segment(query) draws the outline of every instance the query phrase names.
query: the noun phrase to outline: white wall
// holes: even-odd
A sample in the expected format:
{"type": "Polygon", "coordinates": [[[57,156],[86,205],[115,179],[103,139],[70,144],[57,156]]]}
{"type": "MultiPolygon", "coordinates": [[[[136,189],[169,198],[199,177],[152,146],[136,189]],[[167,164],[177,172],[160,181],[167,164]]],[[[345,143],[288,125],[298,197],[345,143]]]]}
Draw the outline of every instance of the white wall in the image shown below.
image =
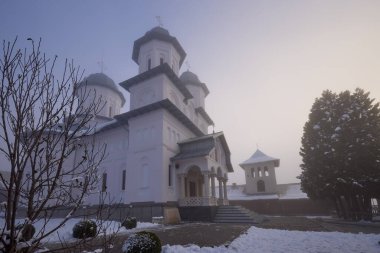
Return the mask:
{"type": "Polygon", "coordinates": [[[164,63],[166,63],[172,68],[174,72],[178,75],[179,69],[179,62],[180,56],[176,49],[169,43],[157,40],[152,40],[145,44],[140,47],[139,58],[138,57],[139,69],[139,74],[148,70],[148,59],[151,59],[151,69],[159,65],[160,65],[160,58],[164,58],[164,63]]]}

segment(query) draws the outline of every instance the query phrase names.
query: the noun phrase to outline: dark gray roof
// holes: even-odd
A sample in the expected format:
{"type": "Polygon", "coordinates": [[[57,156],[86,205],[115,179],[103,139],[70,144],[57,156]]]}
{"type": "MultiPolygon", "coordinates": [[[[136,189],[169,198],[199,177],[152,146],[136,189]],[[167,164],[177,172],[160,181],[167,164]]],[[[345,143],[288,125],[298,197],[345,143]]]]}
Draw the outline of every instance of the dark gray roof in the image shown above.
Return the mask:
{"type": "Polygon", "coordinates": [[[201,114],[203,118],[207,121],[208,124],[213,125],[214,125],[214,122],[213,121],[204,109],[203,107],[198,107],[194,110],[198,113],[201,114]]]}
{"type": "Polygon", "coordinates": [[[231,163],[230,156],[231,154],[229,149],[225,138],[223,132],[216,133],[205,135],[198,137],[192,138],[179,142],[178,144],[180,147],[180,152],[175,156],[170,159],[174,161],[209,155],[212,149],[215,147],[216,139],[220,140],[226,155],[226,163],[228,172],[233,172],[233,168],[231,163]]]}
{"type": "Polygon", "coordinates": [[[186,85],[189,85],[187,84],[198,86],[200,87],[204,90],[206,97],[209,93],[209,91],[205,83],[202,83],[199,79],[197,75],[192,72],[188,71],[186,71],[182,73],[180,77],[181,81],[186,85]]]}
{"type": "Polygon", "coordinates": [[[159,109],[165,109],[175,117],[190,130],[197,136],[202,136],[203,132],[180,110],[168,99],[164,99],[164,100],[147,105],[131,111],[115,116],[115,117],[118,121],[128,123],[128,119],[150,112],[159,109]]]}
{"type": "Polygon", "coordinates": [[[138,39],[134,42],[132,57],[133,60],[137,63],[138,63],[138,59],[140,48],[142,45],[154,39],[170,43],[173,45],[180,55],[180,63],[179,61],[180,66],[181,66],[186,56],[186,53],[180,44],[177,39],[169,34],[168,30],[165,29],[161,27],[155,27],[149,31],[142,37],[138,39]]]}
{"type": "Polygon", "coordinates": [[[91,86],[100,86],[108,88],[112,90],[117,93],[120,97],[122,101],[122,106],[124,105],[125,101],[124,95],[121,93],[112,79],[103,73],[94,73],[85,78],[84,79],[83,81],[77,84],[77,86],[78,88],[84,86],[84,85],[91,86]]]}
{"type": "Polygon", "coordinates": [[[190,99],[194,97],[192,95],[189,91],[179,78],[177,76],[167,63],[165,63],[142,73],[127,80],[120,83],[120,85],[124,88],[129,91],[131,87],[140,83],[143,81],[147,80],[161,74],[165,74],[179,90],[184,96],[186,99],[190,99]]]}

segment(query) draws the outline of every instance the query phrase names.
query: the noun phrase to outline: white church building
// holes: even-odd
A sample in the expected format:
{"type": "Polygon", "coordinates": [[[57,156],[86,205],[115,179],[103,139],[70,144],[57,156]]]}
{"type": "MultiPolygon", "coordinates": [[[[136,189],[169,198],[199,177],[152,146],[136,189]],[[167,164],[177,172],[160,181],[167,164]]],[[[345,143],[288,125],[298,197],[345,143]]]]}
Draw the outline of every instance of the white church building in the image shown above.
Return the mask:
{"type": "MultiPolygon", "coordinates": [[[[228,204],[227,187],[228,173],[233,172],[228,145],[222,132],[208,133],[208,127],[214,124],[205,107],[205,100],[210,91],[193,72],[187,71],[180,74],[180,69],[186,55],[184,50],[176,38],[170,35],[168,31],[161,27],[155,27],[134,42],[132,58],[139,66],[139,74],[120,83],[121,87],[130,93],[130,110],[125,113],[119,113],[126,100],[111,78],[102,73],[93,74],[84,79],[83,84],[96,90],[96,94],[100,94],[106,103],[101,112],[93,118],[97,130],[94,134],[98,142],[107,145],[107,158],[102,164],[103,169],[99,187],[100,192],[108,194],[110,198],[126,204],[133,203],[173,203],[179,206],[215,206],[228,204]]],[[[97,204],[99,197],[94,195],[87,200],[89,204],[97,204]]]]}

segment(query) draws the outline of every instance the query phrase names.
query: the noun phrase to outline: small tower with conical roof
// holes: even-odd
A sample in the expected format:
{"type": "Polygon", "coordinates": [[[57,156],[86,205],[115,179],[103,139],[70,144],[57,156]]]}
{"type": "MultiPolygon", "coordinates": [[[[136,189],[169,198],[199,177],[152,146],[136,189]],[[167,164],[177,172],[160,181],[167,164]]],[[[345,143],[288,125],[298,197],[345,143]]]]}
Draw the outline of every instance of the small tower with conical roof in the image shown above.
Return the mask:
{"type": "Polygon", "coordinates": [[[277,185],[275,171],[275,167],[279,166],[280,161],[279,159],[268,156],[258,149],[257,149],[255,153],[247,160],[238,165],[245,171],[246,185],[245,190],[247,194],[273,194],[277,193],[277,185]]]}

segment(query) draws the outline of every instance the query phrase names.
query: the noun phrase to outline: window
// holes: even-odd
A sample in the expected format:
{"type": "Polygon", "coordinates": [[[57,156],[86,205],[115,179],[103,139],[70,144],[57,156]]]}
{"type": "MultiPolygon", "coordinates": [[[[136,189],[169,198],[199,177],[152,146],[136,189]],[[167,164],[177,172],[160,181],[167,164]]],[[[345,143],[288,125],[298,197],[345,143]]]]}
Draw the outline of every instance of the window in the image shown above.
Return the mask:
{"type": "Polygon", "coordinates": [[[168,172],[168,186],[171,187],[172,185],[172,169],[171,165],[169,165],[168,172]]]}
{"type": "Polygon", "coordinates": [[[262,177],[262,172],[260,166],[258,169],[258,173],[259,177],[262,177]]]}
{"type": "Polygon", "coordinates": [[[255,178],[255,172],[254,168],[251,168],[251,174],[252,178],[255,178]]]}
{"type": "Polygon", "coordinates": [[[164,63],[164,59],[162,58],[160,58],[160,65],[162,65],[164,63]]]}
{"type": "Polygon", "coordinates": [[[148,62],[148,70],[152,69],[151,68],[151,59],[149,57],[148,62]]]}
{"type": "Polygon", "coordinates": [[[269,176],[269,172],[267,167],[264,167],[264,174],[265,176],[269,176]]]}
{"type": "Polygon", "coordinates": [[[107,188],[107,173],[103,173],[102,180],[102,192],[106,192],[107,188]]]}
{"type": "Polygon", "coordinates": [[[126,188],[126,170],[123,170],[122,173],[122,190],[125,190],[126,188]]]}
{"type": "Polygon", "coordinates": [[[109,109],[109,117],[112,117],[112,106],[110,106],[109,109]]]}
{"type": "Polygon", "coordinates": [[[257,183],[257,191],[260,192],[265,192],[265,182],[263,180],[259,180],[257,183]]]}

